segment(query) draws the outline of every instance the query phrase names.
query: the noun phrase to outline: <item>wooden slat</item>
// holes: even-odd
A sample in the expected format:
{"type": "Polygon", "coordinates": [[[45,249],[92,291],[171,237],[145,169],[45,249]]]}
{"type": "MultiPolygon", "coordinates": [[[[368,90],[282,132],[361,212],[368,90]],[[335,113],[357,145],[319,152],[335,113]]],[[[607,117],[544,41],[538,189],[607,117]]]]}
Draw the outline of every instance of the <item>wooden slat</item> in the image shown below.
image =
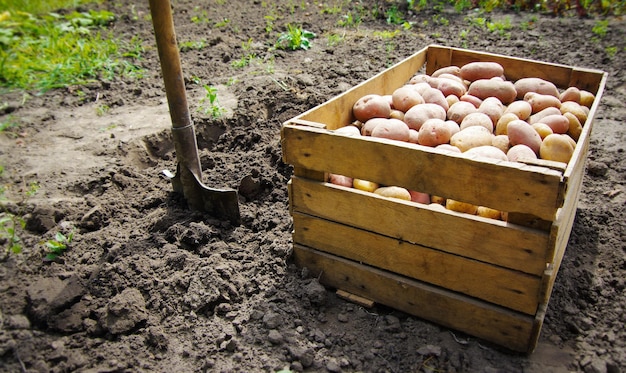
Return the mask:
{"type": "Polygon", "coordinates": [[[299,213],[293,215],[294,223],[294,242],[361,263],[369,265],[468,295],[518,311],[531,315],[536,313],[541,282],[539,277],[512,270],[403,241],[349,226],[299,213]]]}
{"type": "Polygon", "coordinates": [[[419,205],[415,203],[381,197],[375,194],[325,183],[314,182],[295,177],[291,179],[293,211],[315,216],[358,228],[371,231],[390,237],[508,268],[539,276],[544,272],[546,264],[545,259],[549,237],[547,233],[513,225],[500,221],[488,219],[436,208],[429,205],[419,205]]]}
{"type": "Polygon", "coordinates": [[[310,249],[300,245],[294,245],[294,258],[296,265],[308,268],[314,276],[319,276],[321,284],[346,291],[373,300],[378,303],[439,324],[445,327],[452,328],[498,344],[515,351],[525,352],[528,348],[529,341],[534,321],[532,317],[436,287],[351,261],[310,249]]]}
{"type": "Polygon", "coordinates": [[[325,124],[328,129],[336,129],[345,126],[353,121],[352,108],[355,102],[364,95],[373,93],[383,95],[390,94],[397,88],[407,83],[412,76],[424,65],[426,57],[427,48],[424,48],[410,57],[383,71],[341,94],[322,104],[317,106],[294,118],[296,120],[303,120],[325,124]]]}
{"type": "Polygon", "coordinates": [[[284,161],[297,167],[346,175],[387,185],[394,185],[509,212],[527,213],[549,221],[554,220],[556,211],[562,204],[564,186],[560,172],[546,168],[484,158],[475,158],[409,143],[369,137],[352,137],[310,127],[285,124],[282,129],[282,148],[284,161]]]}

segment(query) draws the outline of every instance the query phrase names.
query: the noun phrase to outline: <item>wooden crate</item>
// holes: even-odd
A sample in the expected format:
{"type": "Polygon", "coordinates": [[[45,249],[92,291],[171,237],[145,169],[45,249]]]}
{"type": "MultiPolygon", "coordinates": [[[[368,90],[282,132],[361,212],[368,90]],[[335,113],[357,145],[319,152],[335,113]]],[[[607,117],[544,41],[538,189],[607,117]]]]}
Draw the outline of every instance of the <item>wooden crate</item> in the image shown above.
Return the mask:
{"type": "Polygon", "coordinates": [[[441,46],[431,45],[392,67],[336,97],[284,123],[281,132],[284,162],[294,166],[294,175],[289,183],[290,209],[294,224],[294,259],[297,265],[309,268],[324,284],[521,352],[531,353],[536,345],[552,289],[571,231],[584,172],[592,124],[607,77],[605,72],[441,46]],[[351,112],[352,104],[366,93],[390,94],[419,71],[429,74],[441,67],[453,65],[461,66],[472,61],[495,61],[502,65],[509,80],[533,76],[551,81],[561,88],[573,86],[593,92],[596,97],[571,160],[567,165],[539,160],[530,164],[474,159],[413,144],[368,137],[353,137],[337,134],[333,130],[350,124],[354,119],[351,112]],[[509,212],[507,222],[445,210],[436,206],[383,198],[374,194],[325,182],[329,172],[425,192],[509,212]]]}

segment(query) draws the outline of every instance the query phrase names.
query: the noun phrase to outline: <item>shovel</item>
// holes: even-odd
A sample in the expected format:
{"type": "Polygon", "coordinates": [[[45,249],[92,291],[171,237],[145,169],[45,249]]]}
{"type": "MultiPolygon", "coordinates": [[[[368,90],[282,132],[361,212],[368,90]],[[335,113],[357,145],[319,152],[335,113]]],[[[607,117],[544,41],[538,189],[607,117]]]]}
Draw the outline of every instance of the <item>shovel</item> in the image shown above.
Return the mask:
{"type": "Polygon", "coordinates": [[[240,225],[240,215],[237,191],[230,189],[216,189],[205,186],[202,182],[201,167],[194,127],[188,107],[178,47],[175,33],[170,0],[149,0],[161,67],[172,124],[172,132],[178,164],[175,176],[171,178],[173,188],[176,193],[182,193],[191,209],[206,212],[219,219],[225,219],[236,225],[240,225]]]}

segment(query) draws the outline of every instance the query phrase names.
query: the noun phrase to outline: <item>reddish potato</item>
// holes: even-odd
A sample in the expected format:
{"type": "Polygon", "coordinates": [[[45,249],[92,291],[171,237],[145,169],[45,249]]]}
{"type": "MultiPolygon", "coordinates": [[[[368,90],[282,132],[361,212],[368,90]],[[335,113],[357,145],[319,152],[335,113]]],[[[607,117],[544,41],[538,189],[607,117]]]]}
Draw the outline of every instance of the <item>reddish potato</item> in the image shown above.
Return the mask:
{"type": "Polygon", "coordinates": [[[446,66],[448,67],[444,67],[440,68],[431,74],[432,77],[437,77],[442,74],[450,74],[455,76],[460,77],[460,73],[461,69],[457,66],[446,66]]]}
{"type": "Polygon", "coordinates": [[[504,104],[509,104],[515,100],[517,93],[512,82],[503,80],[496,78],[490,79],[480,79],[471,83],[467,92],[469,94],[484,100],[488,97],[496,97],[504,104]]]}
{"type": "Polygon", "coordinates": [[[353,106],[353,113],[356,119],[362,122],[365,122],[370,119],[375,118],[389,118],[391,111],[391,106],[388,99],[382,96],[374,94],[370,94],[360,98],[353,106]]]}
{"type": "Polygon", "coordinates": [[[419,132],[416,130],[411,128],[410,130],[409,128],[409,138],[408,142],[416,144],[418,144],[418,142],[419,132]]]}
{"type": "Polygon", "coordinates": [[[491,120],[494,127],[502,115],[503,115],[505,108],[501,101],[494,97],[487,97],[481,104],[478,109],[478,112],[486,114],[491,120]]]}
{"type": "Polygon", "coordinates": [[[375,126],[372,131],[371,134],[372,137],[384,138],[388,139],[408,142],[410,135],[409,128],[405,122],[395,119],[386,119],[385,121],[375,126]]]}
{"type": "Polygon", "coordinates": [[[437,146],[434,148],[450,152],[457,153],[461,153],[461,151],[458,147],[448,144],[442,144],[437,146]]]}
{"type": "Polygon", "coordinates": [[[429,103],[436,104],[442,107],[446,111],[450,108],[447,100],[443,93],[439,90],[435,88],[430,87],[422,92],[422,97],[425,103],[429,103]]]}
{"type": "Polygon", "coordinates": [[[418,132],[418,144],[426,146],[434,147],[438,145],[444,144],[449,142],[451,135],[449,127],[444,120],[436,118],[426,120],[421,127],[418,132]]]}
{"type": "Polygon", "coordinates": [[[577,102],[575,103],[580,103],[581,95],[581,91],[576,87],[570,87],[561,92],[561,93],[559,97],[561,102],[570,101],[577,102]]]}
{"type": "Polygon", "coordinates": [[[471,103],[477,108],[482,104],[483,100],[475,96],[469,94],[465,94],[459,98],[461,101],[465,101],[471,103]]]}
{"type": "Polygon", "coordinates": [[[526,145],[522,144],[517,145],[513,146],[508,150],[507,155],[508,160],[513,162],[517,162],[526,159],[532,160],[537,159],[537,155],[531,148],[526,145]]]}
{"type": "Polygon", "coordinates": [[[555,97],[551,95],[546,95],[533,92],[529,92],[524,95],[524,101],[526,101],[530,104],[532,109],[532,113],[537,113],[549,107],[561,108],[561,102],[558,97],[555,97]]]}
{"type": "Polygon", "coordinates": [[[353,125],[349,125],[337,129],[335,132],[338,133],[350,136],[360,136],[361,134],[360,129],[353,125]]]}
{"type": "Polygon", "coordinates": [[[528,123],[533,124],[540,121],[543,117],[550,115],[559,114],[561,114],[561,110],[559,108],[553,107],[549,107],[537,113],[533,114],[528,118],[528,123]]]}
{"type": "Polygon", "coordinates": [[[364,123],[361,128],[361,134],[365,136],[371,136],[371,134],[374,128],[378,125],[385,122],[388,119],[384,118],[372,118],[364,123]]]}
{"type": "Polygon", "coordinates": [[[487,129],[492,134],[494,129],[493,123],[489,116],[483,113],[478,112],[474,112],[469,114],[464,117],[460,125],[460,131],[468,127],[475,126],[481,126],[487,129]]]}
{"type": "Polygon", "coordinates": [[[464,117],[471,113],[477,112],[477,108],[472,104],[468,102],[464,101],[459,101],[451,106],[447,112],[447,118],[459,124],[461,123],[464,117]]]}
{"type": "Polygon", "coordinates": [[[541,119],[538,123],[543,123],[549,126],[553,133],[563,134],[567,133],[569,129],[570,123],[569,119],[563,115],[559,114],[549,115],[541,119]]]}
{"type": "Polygon", "coordinates": [[[425,102],[421,95],[413,85],[406,85],[396,89],[393,93],[392,98],[393,108],[405,112],[414,106],[425,102]]]}
{"type": "Polygon", "coordinates": [[[352,187],[353,185],[353,178],[347,176],[335,174],[330,173],[332,174],[329,174],[329,182],[336,185],[339,185],[347,187],[352,187]]]}
{"type": "Polygon", "coordinates": [[[470,81],[475,81],[481,79],[490,79],[494,77],[500,77],[504,75],[504,68],[499,63],[493,62],[471,62],[467,64],[462,66],[460,70],[460,76],[464,79],[470,81]]]}
{"type": "Polygon", "coordinates": [[[438,119],[445,120],[446,116],[446,111],[440,106],[436,104],[428,103],[417,105],[408,110],[405,114],[404,121],[411,129],[419,130],[423,123],[429,119],[437,118],[438,119]]]}
{"type": "Polygon", "coordinates": [[[409,190],[410,197],[412,202],[420,203],[425,204],[430,204],[431,202],[431,198],[429,194],[415,191],[413,190],[409,190]]]}
{"type": "Polygon", "coordinates": [[[532,149],[535,154],[539,154],[539,149],[541,145],[542,140],[539,134],[535,131],[531,125],[524,121],[519,120],[515,120],[508,123],[507,130],[507,134],[509,138],[511,145],[514,146],[520,144],[526,145],[532,149]]]}
{"type": "Polygon", "coordinates": [[[514,87],[517,93],[517,98],[522,100],[526,93],[531,92],[542,94],[550,95],[559,98],[559,93],[557,87],[553,83],[543,79],[534,77],[530,77],[526,78],[522,78],[518,80],[514,83],[514,87]]]}

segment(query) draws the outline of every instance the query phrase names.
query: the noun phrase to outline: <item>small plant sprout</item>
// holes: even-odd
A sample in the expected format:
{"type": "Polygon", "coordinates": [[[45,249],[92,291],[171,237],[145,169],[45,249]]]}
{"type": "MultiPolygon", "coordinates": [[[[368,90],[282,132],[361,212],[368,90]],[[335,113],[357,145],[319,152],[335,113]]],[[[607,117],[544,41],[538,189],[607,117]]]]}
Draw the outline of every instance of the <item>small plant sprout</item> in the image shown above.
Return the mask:
{"type": "Polygon", "coordinates": [[[281,33],[275,45],[279,49],[286,49],[295,50],[299,49],[308,50],[311,46],[311,39],[315,39],[316,35],[315,33],[305,30],[300,26],[295,26],[291,24],[288,24],[287,27],[288,28],[287,32],[281,33]]]}
{"type": "MultiPolygon", "coordinates": [[[[22,247],[20,233],[26,226],[26,222],[23,216],[23,212],[18,207],[18,211],[10,211],[8,207],[6,195],[6,187],[0,184],[0,245],[4,245],[4,250],[0,257],[0,262],[6,261],[11,254],[18,254],[22,252],[22,247]]],[[[39,184],[36,182],[32,182],[26,186],[22,192],[21,202],[16,205],[22,205],[39,190],[39,184]]],[[[0,166],[0,178],[4,173],[4,167],[0,166]]]]}
{"type": "Polygon", "coordinates": [[[592,28],[592,32],[599,38],[603,38],[606,35],[608,31],[609,21],[607,20],[597,20],[592,28]]]}
{"type": "Polygon", "coordinates": [[[218,95],[217,88],[213,86],[207,85],[206,84],[203,86],[206,92],[206,96],[200,100],[200,104],[208,103],[204,110],[204,114],[210,114],[213,118],[217,118],[222,116],[225,111],[225,109],[220,106],[218,100],[218,95]]]}
{"type": "Polygon", "coordinates": [[[48,262],[52,262],[57,261],[59,256],[60,256],[68,249],[70,244],[73,240],[74,232],[69,233],[67,236],[60,232],[57,232],[54,239],[47,240],[44,244],[48,251],[45,257],[44,256],[44,261],[48,262]]]}

